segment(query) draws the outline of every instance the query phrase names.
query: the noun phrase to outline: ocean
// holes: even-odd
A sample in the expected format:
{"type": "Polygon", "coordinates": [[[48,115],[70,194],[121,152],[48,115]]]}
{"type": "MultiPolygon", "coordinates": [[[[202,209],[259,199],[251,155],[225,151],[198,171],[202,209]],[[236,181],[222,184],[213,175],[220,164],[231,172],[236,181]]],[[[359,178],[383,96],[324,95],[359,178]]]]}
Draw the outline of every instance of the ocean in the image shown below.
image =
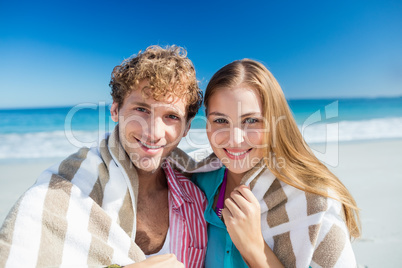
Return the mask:
{"type": "MultiPolygon", "coordinates": [[[[89,147],[97,144],[97,141],[103,137],[105,132],[110,132],[115,124],[110,117],[109,105],[102,103],[86,103],[70,107],[23,109],[0,109],[0,161],[43,158],[64,157],[74,152],[80,147],[85,146],[89,147]]],[[[289,105],[305,140],[310,144],[341,142],[350,142],[370,140],[381,140],[402,138],[402,97],[394,98],[377,98],[288,100],[289,105]]],[[[209,147],[205,131],[206,120],[203,107],[193,121],[190,133],[182,140],[179,147],[188,152],[196,149],[209,147]]]]}

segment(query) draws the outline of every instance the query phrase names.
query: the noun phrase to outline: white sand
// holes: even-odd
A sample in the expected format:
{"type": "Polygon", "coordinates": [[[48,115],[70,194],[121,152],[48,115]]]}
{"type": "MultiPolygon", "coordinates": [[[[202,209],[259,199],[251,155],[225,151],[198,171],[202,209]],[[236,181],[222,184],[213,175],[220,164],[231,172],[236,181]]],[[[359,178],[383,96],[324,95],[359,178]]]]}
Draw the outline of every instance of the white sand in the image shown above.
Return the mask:
{"type": "Polygon", "coordinates": [[[343,182],[352,194],[361,210],[362,233],[362,237],[352,244],[359,264],[369,267],[402,267],[402,196],[401,192],[402,188],[402,140],[394,140],[396,141],[368,142],[352,144],[341,144],[339,151],[339,166],[334,168],[330,168],[343,182]]]}
{"type": "Polygon", "coordinates": [[[18,199],[28,188],[34,184],[37,178],[43,170],[60,161],[62,159],[56,159],[23,160],[19,161],[21,162],[9,161],[6,163],[0,161],[0,224],[1,224],[14,204],[18,199]]]}
{"type": "MultiPolygon", "coordinates": [[[[361,209],[361,217],[363,230],[362,238],[352,243],[360,267],[401,267],[402,263],[402,194],[398,192],[402,187],[402,140],[382,141],[340,144],[336,151],[339,155],[339,164],[330,168],[342,181],[348,188],[356,200],[358,205],[361,209]]],[[[58,161],[58,159],[11,163],[0,163],[0,222],[2,222],[13,205],[21,194],[35,182],[37,176],[46,168],[58,161]]],[[[323,150],[322,146],[317,146],[317,150],[323,150]]]]}

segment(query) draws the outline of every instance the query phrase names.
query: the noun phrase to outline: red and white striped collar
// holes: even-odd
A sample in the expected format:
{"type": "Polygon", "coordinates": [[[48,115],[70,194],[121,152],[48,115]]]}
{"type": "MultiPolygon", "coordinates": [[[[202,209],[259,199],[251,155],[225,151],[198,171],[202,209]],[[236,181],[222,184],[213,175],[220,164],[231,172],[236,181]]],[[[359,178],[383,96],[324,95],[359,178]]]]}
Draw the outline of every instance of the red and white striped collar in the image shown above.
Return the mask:
{"type": "Polygon", "coordinates": [[[187,192],[180,181],[181,180],[183,179],[188,180],[186,177],[179,172],[173,169],[168,161],[165,160],[162,165],[162,167],[165,173],[165,175],[167,179],[168,185],[173,202],[173,206],[178,209],[184,202],[188,202],[193,203],[195,202],[194,198],[187,192]]]}

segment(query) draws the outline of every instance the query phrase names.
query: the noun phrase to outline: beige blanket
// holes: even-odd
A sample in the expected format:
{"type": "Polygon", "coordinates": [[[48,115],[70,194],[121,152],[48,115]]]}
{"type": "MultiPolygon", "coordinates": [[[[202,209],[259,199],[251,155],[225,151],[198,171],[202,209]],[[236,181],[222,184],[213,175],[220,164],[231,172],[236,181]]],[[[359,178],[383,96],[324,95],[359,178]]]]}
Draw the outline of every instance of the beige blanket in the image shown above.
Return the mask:
{"type": "Polygon", "coordinates": [[[97,148],[83,148],[60,163],[50,168],[42,173],[35,184],[22,196],[10,212],[0,230],[0,267],[98,267],[116,263],[122,265],[144,260],[144,254],[135,243],[136,218],[135,220],[136,202],[135,197],[138,190],[138,179],[135,169],[126,155],[118,140],[118,133],[114,132],[109,139],[104,139],[97,148]]]}

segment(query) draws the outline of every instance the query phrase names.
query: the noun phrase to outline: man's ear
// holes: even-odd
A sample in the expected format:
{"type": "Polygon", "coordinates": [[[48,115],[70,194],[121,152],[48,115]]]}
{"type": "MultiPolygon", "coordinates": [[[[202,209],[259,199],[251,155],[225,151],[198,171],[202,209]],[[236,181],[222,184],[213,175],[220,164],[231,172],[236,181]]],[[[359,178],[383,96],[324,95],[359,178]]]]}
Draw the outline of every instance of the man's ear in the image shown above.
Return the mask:
{"type": "Polygon", "coordinates": [[[118,103],[114,102],[113,103],[110,110],[111,113],[111,117],[114,122],[118,122],[118,117],[119,117],[118,115],[119,107],[118,103]]]}
{"type": "Polygon", "coordinates": [[[191,120],[186,124],[186,128],[184,132],[183,137],[185,137],[188,133],[189,129],[190,131],[191,125],[191,120]]]}

